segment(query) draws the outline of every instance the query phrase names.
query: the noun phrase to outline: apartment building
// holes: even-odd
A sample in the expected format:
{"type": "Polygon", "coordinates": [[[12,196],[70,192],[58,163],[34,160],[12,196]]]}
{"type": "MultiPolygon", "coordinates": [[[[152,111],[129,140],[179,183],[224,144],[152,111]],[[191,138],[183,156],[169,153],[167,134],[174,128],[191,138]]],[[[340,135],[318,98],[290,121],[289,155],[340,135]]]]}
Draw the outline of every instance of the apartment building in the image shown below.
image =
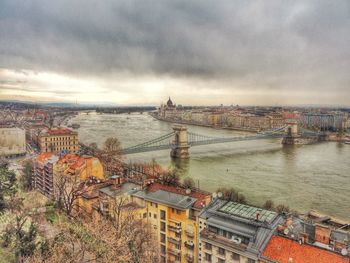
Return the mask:
{"type": "Polygon", "coordinates": [[[56,129],[43,130],[38,137],[38,145],[41,152],[53,152],[57,153],[66,152],[71,152],[75,153],[75,152],[79,151],[80,147],[78,140],[78,133],[68,129],[64,128],[54,128],[56,129]]]}
{"type": "Polygon", "coordinates": [[[15,127],[1,127],[0,130],[0,156],[12,157],[13,156],[25,155],[26,153],[26,147],[25,130],[15,127]]]}
{"type": "Polygon", "coordinates": [[[46,153],[42,153],[38,155],[36,159],[34,159],[34,166],[33,187],[35,188],[44,195],[48,197],[49,198],[53,198],[54,196],[54,191],[53,193],[54,185],[54,164],[58,161],[59,157],[50,152],[46,153]]]}
{"type": "Polygon", "coordinates": [[[258,263],[259,258],[264,249],[277,227],[283,220],[281,216],[274,212],[230,201],[216,199],[199,214],[199,262],[228,263],[258,263]]]}
{"type": "Polygon", "coordinates": [[[148,186],[146,189],[137,191],[131,195],[133,202],[142,207],[142,217],[152,225],[156,232],[160,246],[161,262],[171,263],[176,262],[198,262],[198,244],[197,219],[201,209],[210,203],[211,197],[209,193],[177,187],[164,185],[155,183],[148,186]]]}
{"type": "Polygon", "coordinates": [[[261,262],[268,263],[280,262],[283,263],[295,263],[299,262],[308,263],[350,263],[350,233],[341,229],[341,228],[328,225],[322,223],[323,219],[325,222],[330,219],[326,217],[319,219],[317,223],[310,221],[304,221],[297,217],[289,217],[280,225],[279,225],[275,234],[269,242],[261,256],[261,262]]]}

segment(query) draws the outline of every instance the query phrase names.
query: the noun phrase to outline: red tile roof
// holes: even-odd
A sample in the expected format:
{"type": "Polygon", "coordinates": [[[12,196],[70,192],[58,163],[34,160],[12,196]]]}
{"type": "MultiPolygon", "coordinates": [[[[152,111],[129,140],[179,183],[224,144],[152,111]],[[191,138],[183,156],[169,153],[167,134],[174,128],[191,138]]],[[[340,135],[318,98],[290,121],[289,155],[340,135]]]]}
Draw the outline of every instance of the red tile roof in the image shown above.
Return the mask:
{"type": "MultiPolygon", "coordinates": [[[[197,190],[192,190],[190,194],[188,194],[192,197],[197,199],[198,200],[194,203],[194,207],[200,209],[202,208],[210,202],[211,194],[203,191],[197,190]]],[[[166,191],[183,195],[187,195],[186,193],[186,189],[179,187],[177,187],[165,185],[158,183],[154,183],[149,186],[147,190],[150,192],[155,192],[159,190],[163,190],[166,191]]]]}
{"type": "Polygon", "coordinates": [[[50,158],[55,154],[51,152],[47,152],[39,154],[36,158],[36,161],[43,162],[50,158]]]}
{"type": "Polygon", "coordinates": [[[330,251],[306,244],[301,245],[297,242],[290,239],[279,236],[273,236],[269,242],[262,255],[264,257],[277,262],[282,263],[349,263],[349,257],[345,257],[330,251]]]}
{"type": "Polygon", "coordinates": [[[66,128],[59,128],[57,129],[52,129],[48,130],[48,134],[51,135],[68,135],[73,133],[74,132],[66,128]]]}

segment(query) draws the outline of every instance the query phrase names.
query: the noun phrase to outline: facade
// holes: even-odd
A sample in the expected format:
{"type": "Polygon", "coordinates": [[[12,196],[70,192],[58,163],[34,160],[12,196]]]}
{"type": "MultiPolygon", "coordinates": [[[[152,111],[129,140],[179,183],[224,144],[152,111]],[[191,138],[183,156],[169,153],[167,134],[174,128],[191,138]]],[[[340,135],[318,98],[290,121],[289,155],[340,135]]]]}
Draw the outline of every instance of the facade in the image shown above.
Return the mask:
{"type": "Polygon", "coordinates": [[[33,187],[36,189],[41,193],[49,198],[53,198],[54,196],[54,166],[57,161],[58,161],[59,157],[50,152],[48,153],[41,153],[34,161],[34,166],[33,187]]]}
{"type": "Polygon", "coordinates": [[[78,140],[78,133],[65,128],[58,128],[56,129],[50,129],[41,133],[38,137],[38,145],[41,152],[53,152],[57,153],[64,152],[75,152],[79,151],[80,147],[78,140]]]}
{"type": "Polygon", "coordinates": [[[26,146],[25,131],[19,128],[15,127],[6,127],[4,128],[0,128],[0,156],[13,156],[22,155],[26,154],[26,146]]]}
{"type": "Polygon", "coordinates": [[[89,156],[81,156],[74,154],[68,154],[60,158],[50,151],[46,153],[41,153],[34,161],[34,177],[33,184],[36,189],[49,198],[55,198],[57,191],[55,185],[58,176],[67,176],[71,178],[76,178],[78,182],[86,181],[92,179],[95,181],[100,182],[104,180],[104,176],[102,164],[100,162],[97,158],[89,156]]]}
{"type": "Polygon", "coordinates": [[[100,181],[105,180],[103,167],[101,163],[98,158],[90,156],[81,156],[77,154],[66,154],[58,160],[55,166],[55,175],[60,173],[66,176],[74,176],[78,177],[80,181],[85,181],[91,178],[98,180],[102,180],[100,181]]]}
{"type": "Polygon", "coordinates": [[[133,202],[142,207],[141,213],[143,218],[152,225],[155,230],[160,246],[161,262],[198,262],[198,243],[197,220],[200,210],[210,202],[211,196],[209,193],[186,189],[154,183],[148,186],[147,189],[137,191],[131,195],[133,202]]]}
{"type": "Polygon", "coordinates": [[[205,208],[201,213],[199,217],[199,262],[230,263],[258,263],[260,256],[272,235],[277,227],[283,220],[277,213],[270,211],[225,200],[216,199],[212,204],[205,208]]]}

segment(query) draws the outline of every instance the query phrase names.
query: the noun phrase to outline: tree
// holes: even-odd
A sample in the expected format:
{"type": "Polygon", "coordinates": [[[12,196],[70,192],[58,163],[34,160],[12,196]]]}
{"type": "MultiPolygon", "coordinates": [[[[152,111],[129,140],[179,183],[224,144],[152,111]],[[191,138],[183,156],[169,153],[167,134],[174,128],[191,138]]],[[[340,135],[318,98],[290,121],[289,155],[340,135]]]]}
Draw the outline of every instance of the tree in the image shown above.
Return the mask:
{"type": "Polygon", "coordinates": [[[72,216],[73,210],[75,207],[77,199],[86,191],[85,182],[80,182],[78,176],[67,176],[62,173],[57,173],[54,184],[55,192],[55,197],[58,203],[58,207],[64,211],[68,216],[72,216]]]}
{"type": "Polygon", "coordinates": [[[266,200],[266,201],[263,206],[263,208],[269,210],[273,210],[274,208],[274,202],[271,200],[266,200]]]}
{"type": "Polygon", "coordinates": [[[24,164],[23,173],[22,171],[21,181],[20,179],[23,189],[27,191],[32,190],[33,168],[33,161],[31,160],[27,160],[24,164]]]}
{"type": "Polygon", "coordinates": [[[9,208],[10,203],[10,199],[14,196],[17,191],[16,186],[16,176],[14,172],[9,170],[7,164],[5,163],[0,166],[0,213],[2,213],[7,209],[9,208]]]}
{"type": "Polygon", "coordinates": [[[24,259],[29,257],[33,255],[37,247],[37,227],[33,221],[31,221],[29,227],[25,226],[29,218],[24,214],[22,214],[18,216],[17,215],[14,223],[7,226],[1,238],[3,242],[2,245],[13,249],[17,262],[23,262],[24,259]]]}
{"type": "Polygon", "coordinates": [[[242,194],[238,193],[234,188],[230,187],[231,188],[222,187],[220,188],[218,188],[216,192],[222,194],[222,199],[230,201],[237,202],[245,204],[247,203],[246,201],[246,197],[242,194]]]}
{"type": "Polygon", "coordinates": [[[161,183],[166,185],[177,186],[180,184],[180,176],[173,170],[169,171],[164,172],[162,175],[161,174],[160,181],[161,183]]]}
{"type": "Polygon", "coordinates": [[[183,184],[182,184],[184,188],[189,188],[191,189],[195,187],[195,183],[193,179],[188,177],[183,180],[183,184]]]}
{"type": "Polygon", "coordinates": [[[105,140],[104,146],[102,151],[99,155],[99,157],[103,164],[105,168],[105,171],[110,174],[117,173],[121,173],[123,170],[122,157],[121,144],[117,138],[109,138],[105,140]]]}
{"type": "Polygon", "coordinates": [[[276,211],[281,214],[286,214],[290,212],[290,210],[289,206],[282,204],[280,204],[276,206],[276,211]]]}
{"type": "Polygon", "coordinates": [[[104,144],[104,148],[103,149],[106,153],[115,157],[121,157],[122,152],[121,149],[121,145],[120,141],[116,138],[110,137],[111,138],[107,138],[104,144]]]}

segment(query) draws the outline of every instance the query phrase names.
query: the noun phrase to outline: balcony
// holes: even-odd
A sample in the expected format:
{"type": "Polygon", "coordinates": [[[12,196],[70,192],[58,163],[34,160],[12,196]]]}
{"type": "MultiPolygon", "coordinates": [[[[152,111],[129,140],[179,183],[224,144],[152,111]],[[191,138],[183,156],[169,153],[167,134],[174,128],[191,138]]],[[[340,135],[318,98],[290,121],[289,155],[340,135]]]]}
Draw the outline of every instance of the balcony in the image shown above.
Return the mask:
{"type": "Polygon", "coordinates": [[[168,242],[169,242],[176,245],[181,245],[181,240],[173,237],[168,237],[168,242]]]}
{"type": "Polygon", "coordinates": [[[191,240],[191,242],[187,241],[185,243],[185,247],[191,250],[195,249],[194,248],[194,244],[191,240]]]}
{"type": "Polygon", "coordinates": [[[172,225],[168,225],[168,230],[171,231],[175,232],[176,233],[181,233],[181,227],[172,225]]]}
{"type": "Polygon", "coordinates": [[[239,250],[244,251],[247,249],[247,245],[243,243],[237,244],[239,243],[236,243],[230,239],[223,237],[215,233],[208,231],[208,229],[205,229],[201,231],[200,234],[201,239],[204,239],[209,240],[224,246],[239,250]]]}
{"type": "Polygon", "coordinates": [[[181,252],[180,250],[173,248],[168,248],[167,250],[168,254],[170,254],[176,256],[180,256],[181,252]]]}
{"type": "Polygon", "coordinates": [[[194,238],[195,235],[193,231],[190,231],[186,230],[185,232],[188,237],[193,238],[194,238]]]}
{"type": "Polygon", "coordinates": [[[185,257],[187,261],[188,262],[192,262],[190,263],[194,262],[194,256],[192,254],[188,254],[188,252],[185,256],[185,257]]]}

